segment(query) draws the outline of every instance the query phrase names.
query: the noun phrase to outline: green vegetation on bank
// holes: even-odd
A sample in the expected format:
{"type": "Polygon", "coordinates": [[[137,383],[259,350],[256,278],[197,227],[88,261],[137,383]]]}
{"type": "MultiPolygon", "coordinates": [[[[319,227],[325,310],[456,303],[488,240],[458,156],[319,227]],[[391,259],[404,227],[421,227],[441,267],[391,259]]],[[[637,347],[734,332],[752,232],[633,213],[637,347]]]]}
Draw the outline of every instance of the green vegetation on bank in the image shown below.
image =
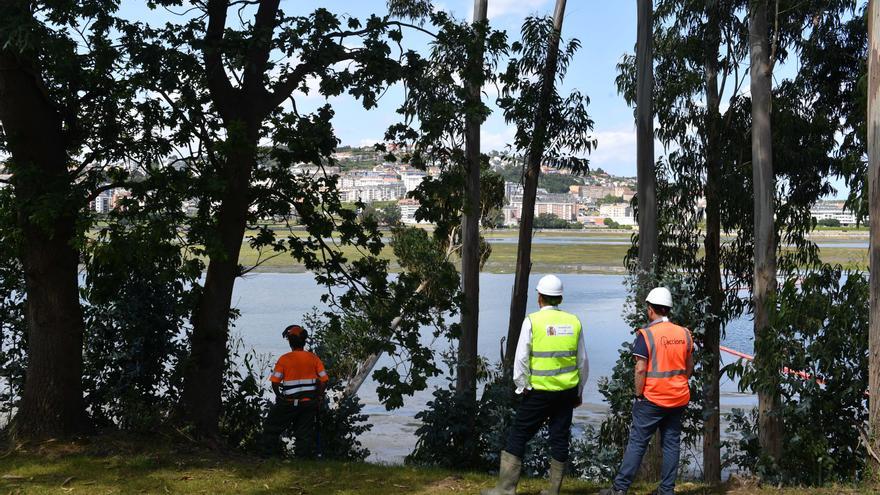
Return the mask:
{"type": "MultiPolygon", "coordinates": [[[[0,492],[23,495],[72,493],[105,494],[271,494],[280,493],[303,494],[351,494],[368,495],[425,494],[437,495],[478,493],[480,489],[492,486],[496,480],[488,473],[461,472],[437,469],[355,463],[279,460],[263,460],[239,454],[225,454],[196,450],[188,446],[173,448],[157,447],[154,439],[143,439],[134,446],[98,437],[83,445],[50,443],[34,452],[6,452],[0,459],[0,492]],[[142,447],[147,441],[152,445],[149,449],[142,447]]],[[[744,494],[816,495],[877,493],[863,487],[834,487],[811,489],[763,489],[738,482],[728,487],[727,493],[744,494]]],[[[595,484],[578,480],[566,480],[562,493],[595,495],[601,487],[595,484]]],[[[539,479],[523,479],[517,493],[537,494],[545,482],[539,479]]],[[[693,495],[713,492],[692,483],[680,483],[675,493],[693,495]]],[[[630,493],[646,494],[654,487],[638,484],[630,493]]]]}
{"type": "MultiPolygon", "coordinates": [[[[533,245],[532,252],[533,269],[536,273],[545,272],[572,273],[621,273],[624,268],[624,259],[629,246],[625,244],[611,244],[613,245],[562,243],[557,244],[539,243],[533,245]]],[[[305,270],[302,266],[294,261],[286,254],[269,259],[271,252],[263,252],[262,257],[258,251],[245,244],[241,254],[241,263],[245,266],[252,266],[260,259],[266,260],[257,270],[265,272],[295,272],[305,270]]],[[[834,264],[841,264],[844,268],[862,270],[867,269],[868,249],[825,247],[820,250],[823,262],[834,264]]],[[[513,243],[496,243],[491,243],[492,253],[483,270],[490,273],[512,273],[515,268],[517,244],[513,243]]],[[[380,256],[396,265],[394,256],[390,247],[386,246],[382,251],[380,256]]],[[[345,247],[341,250],[347,257],[355,257],[358,253],[352,248],[345,247]]],[[[622,241],[629,236],[621,236],[622,241]]]]}

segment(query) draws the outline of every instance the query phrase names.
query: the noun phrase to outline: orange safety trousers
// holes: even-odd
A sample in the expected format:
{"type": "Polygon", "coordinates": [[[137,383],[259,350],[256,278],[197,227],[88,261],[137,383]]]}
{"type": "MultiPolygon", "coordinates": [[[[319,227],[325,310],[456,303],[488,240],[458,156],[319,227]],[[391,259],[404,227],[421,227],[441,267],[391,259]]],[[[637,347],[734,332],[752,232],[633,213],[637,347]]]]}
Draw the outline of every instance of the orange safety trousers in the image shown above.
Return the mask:
{"type": "Polygon", "coordinates": [[[658,321],[639,331],[644,338],[648,348],[648,365],[645,388],[643,394],[646,399],[659,406],[670,408],[680,407],[688,404],[690,397],[687,369],[688,358],[693,353],[693,341],[690,330],[667,321],[658,321]]]}

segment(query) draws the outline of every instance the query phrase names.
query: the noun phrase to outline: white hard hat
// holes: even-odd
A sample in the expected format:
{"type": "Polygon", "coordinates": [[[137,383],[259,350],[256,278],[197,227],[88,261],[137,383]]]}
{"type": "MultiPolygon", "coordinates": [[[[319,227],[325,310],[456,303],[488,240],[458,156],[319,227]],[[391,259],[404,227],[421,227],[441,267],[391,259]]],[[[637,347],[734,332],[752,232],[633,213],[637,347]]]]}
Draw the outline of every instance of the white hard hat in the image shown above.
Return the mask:
{"type": "Polygon", "coordinates": [[[651,290],[646,299],[646,302],[658,306],[663,306],[671,308],[673,305],[672,295],[668,289],[664,287],[658,287],[651,290]]]}
{"type": "Polygon", "coordinates": [[[554,275],[546,275],[540,279],[537,285],[537,293],[548,296],[563,296],[563,285],[561,280],[554,275]]]}

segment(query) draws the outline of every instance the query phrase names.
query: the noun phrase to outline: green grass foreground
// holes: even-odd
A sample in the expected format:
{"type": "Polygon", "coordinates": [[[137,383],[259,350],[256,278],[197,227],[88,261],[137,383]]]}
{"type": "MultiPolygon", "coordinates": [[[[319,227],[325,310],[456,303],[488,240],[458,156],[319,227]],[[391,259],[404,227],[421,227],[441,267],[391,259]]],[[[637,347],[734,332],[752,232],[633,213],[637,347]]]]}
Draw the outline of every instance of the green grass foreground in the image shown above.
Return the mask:
{"type": "MultiPolygon", "coordinates": [[[[487,474],[401,466],[315,461],[263,460],[239,454],[202,451],[190,447],[174,448],[163,447],[158,439],[145,437],[120,443],[114,439],[93,439],[83,444],[47,444],[34,451],[11,451],[0,456],[0,494],[57,494],[76,493],[92,495],[111,494],[355,494],[373,495],[420,494],[477,494],[483,488],[493,486],[494,478],[487,474]]],[[[880,493],[864,487],[792,488],[787,489],[761,488],[741,483],[728,486],[726,491],[713,491],[692,483],[679,484],[677,494],[693,495],[712,493],[806,495],[880,493]]],[[[576,480],[566,480],[563,494],[596,494],[601,486],[576,480]]],[[[518,493],[536,495],[543,486],[543,479],[525,479],[520,485],[518,493]]],[[[629,492],[638,495],[650,493],[652,486],[640,484],[629,492]]]]}

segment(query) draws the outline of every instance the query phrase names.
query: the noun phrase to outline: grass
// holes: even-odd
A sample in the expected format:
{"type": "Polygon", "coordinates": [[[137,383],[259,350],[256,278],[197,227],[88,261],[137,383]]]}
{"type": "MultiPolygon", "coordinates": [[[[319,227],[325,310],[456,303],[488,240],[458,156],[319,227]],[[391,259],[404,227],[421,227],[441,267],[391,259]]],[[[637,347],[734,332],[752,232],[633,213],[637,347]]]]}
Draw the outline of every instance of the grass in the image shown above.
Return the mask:
{"type": "MultiPolygon", "coordinates": [[[[555,272],[560,273],[599,273],[612,274],[625,273],[623,261],[629,246],[625,245],[569,244],[534,244],[532,250],[533,273],[555,272]]],[[[820,250],[823,261],[833,264],[841,264],[846,268],[866,270],[868,262],[868,249],[825,247],[820,250]]],[[[513,273],[515,268],[517,244],[513,243],[494,243],[492,247],[492,254],[483,270],[489,273],[513,273]]],[[[305,268],[292,260],[286,253],[264,262],[257,271],[267,272],[302,272],[305,268]]],[[[259,254],[246,243],[241,252],[241,263],[246,266],[252,266],[257,262],[259,254]]],[[[393,270],[398,268],[391,247],[385,247],[380,256],[391,261],[393,270]]],[[[358,255],[353,248],[345,247],[341,251],[351,259],[358,255]]]]}
{"type": "MultiPolygon", "coordinates": [[[[240,454],[200,451],[189,446],[173,447],[151,437],[137,440],[127,439],[122,443],[115,439],[98,438],[76,444],[54,443],[34,451],[10,451],[0,458],[0,493],[21,495],[78,493],[91,495],[112,494],[312,494],[352,494],[375,495],[418,494],[474,494],[494,484],[494,478],[488,474],[413,467],[321,461],[261,460],[240,454]]],[[[877,493],[864,488],[835,486],[817,489],[764,489],[746,484],[728,487],[727,493],[739,494],[826,495],[836,494],[877,493]]],[[[576,480],[566,480],[562,492],[568,494],[596,494],[601,487],[595,484],[576,480]]],[[[718,493],[693,483],[680,483],[676,493],[688,495],[718,493]]],[[[521,482],[518,494],[537,494],[543,486],[543,480],[526,479],[521,482]]],[[[652,486],[641,484],[629,492],[638,495],[650,493],[652,486]]]]}

